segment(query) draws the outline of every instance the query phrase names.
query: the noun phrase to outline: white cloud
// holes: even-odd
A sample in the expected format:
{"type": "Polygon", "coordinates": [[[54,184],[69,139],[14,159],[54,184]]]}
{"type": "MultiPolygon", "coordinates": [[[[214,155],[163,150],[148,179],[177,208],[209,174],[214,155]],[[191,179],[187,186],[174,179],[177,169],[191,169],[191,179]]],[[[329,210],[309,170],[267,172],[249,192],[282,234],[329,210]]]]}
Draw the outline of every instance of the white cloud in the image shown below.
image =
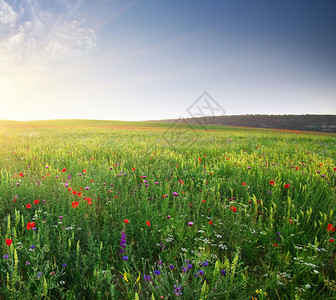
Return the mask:
{"type": "MultiPolygon", "coordinates": [[[[90,28],[80,14],[80,8],[82,1],[66,1],[60,0],[48,1],[50,7],[43,6],[42,0],[27,0],[23,1],[19,4],[15,1],[8,1],[0,0],[0,53],[1,61],[6,60],[5,66],[15,68],[24,66],[29,68],[40,67],[42,68],[64,58],[87,54],[91,50],[96,46],[96,36],[94,30],[90,28]]],[[[4,72],[4,67],[0,67],[0,72],[4,72]]]]}

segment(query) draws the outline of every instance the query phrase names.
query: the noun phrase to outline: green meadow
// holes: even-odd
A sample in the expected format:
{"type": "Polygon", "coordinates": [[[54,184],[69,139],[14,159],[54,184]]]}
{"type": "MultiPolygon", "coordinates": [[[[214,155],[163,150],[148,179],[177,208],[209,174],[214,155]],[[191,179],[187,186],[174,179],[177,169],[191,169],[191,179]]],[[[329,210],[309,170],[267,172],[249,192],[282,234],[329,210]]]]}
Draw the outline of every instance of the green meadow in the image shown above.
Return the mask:
{"type": "Polygon", "coordinates": [[[83,120],[26,121],[0,121],[0,299],[260,299],[336,299],[336,211],[336,134],[302,133],[265,129],[189,126],[144,122],[122,122],[83,120]]]}

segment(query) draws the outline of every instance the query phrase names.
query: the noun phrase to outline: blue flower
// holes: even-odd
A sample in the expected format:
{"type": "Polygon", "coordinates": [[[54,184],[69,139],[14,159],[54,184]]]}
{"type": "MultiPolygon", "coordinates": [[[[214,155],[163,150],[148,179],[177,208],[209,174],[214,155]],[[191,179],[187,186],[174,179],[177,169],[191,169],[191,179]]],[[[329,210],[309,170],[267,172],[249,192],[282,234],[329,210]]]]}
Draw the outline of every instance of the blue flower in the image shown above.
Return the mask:
{"type": "Polygon", "coordinates": [[[31,249],[35,249],[37,247],[35,245],[31,245],[31,249]]]}
{"type": "Polygon", "coordinates": [[[4,259],[8,259],[9,257],[8,253],[7,255],[6,253],[3,257],[4,259]]]}
{"type": "Polygon", "coordinates": [[[171,264],[169,267],[169,268],[173,270],[175,267],[171,264]]]}
{"type": "Polygon", "coordinates": [[[144,277],[145,280],[148,281],[149,281],[151,277],[150,276],[145,274],[144,277]]]}
{"type": "Polygon", "coordinates": [[[188,264],[187,268],[188,266],[188,269],[192,269],[193,265],[192,264],[188,264]]]}
{"type": "Polygon", "coordinates": [[[226,275],[226,271],[225,270],[222,270],[220,271],[221,275],[224,275],[222,276],[226,275]]]}
{"type": "Polygon", "coordinates": [[[204,271],[202,270],[200,270],[199,269],[198,274],[202,276],[203,274],[204,276],[204,271]]]}
{"type": "Polygon", "coordinates": [[[206,261],[203,262],[205,263],[201,264],[206,267],[208,266],[208,262],[206,261]]]}
{"type": "Polygon", "coordinates": [[[159,270],[155,270],[154,273],[156,275],[160,275],[161,274],[159,270]]]}
{"type": "Polygon", "coordinates": [[[124,261],[128,260],[128,257],[127,256],[123,256],[123,260],[126,260],[124,261]]]}
{"type": "Polygon", "coordinates": [[[37,278],[40,279],[43,275],[42,271],[41,273],[40,271],[37,275],[37,278]]]}
{"type": "Polygon", "coordinates": [[[68,265],[65,263],[62,264],[63,268],[64,268],[68,265]]]}

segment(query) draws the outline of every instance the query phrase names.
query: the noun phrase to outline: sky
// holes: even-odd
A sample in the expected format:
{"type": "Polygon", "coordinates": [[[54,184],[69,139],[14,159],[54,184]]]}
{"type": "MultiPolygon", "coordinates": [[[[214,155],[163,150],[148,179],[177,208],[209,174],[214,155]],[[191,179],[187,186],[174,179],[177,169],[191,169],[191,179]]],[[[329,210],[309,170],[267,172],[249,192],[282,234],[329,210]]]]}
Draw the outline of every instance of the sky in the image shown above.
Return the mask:
{"type": "Polygon", "coordinates": [[[0,0],[0,119],[19,120],[76,119],[133,120],[153,120],[195,116],[199,112],[204,115],[213,114],[237,115],[242,114],[336,114],[336,1],[286,0],[279,1],[259,0],[214,0],[210,1],[186,0],[0,0]],[[216,112],[210,111],[205,102],[217,108],[216,112]],[[204,100],[204,91],[210,96],[204,100]]]}

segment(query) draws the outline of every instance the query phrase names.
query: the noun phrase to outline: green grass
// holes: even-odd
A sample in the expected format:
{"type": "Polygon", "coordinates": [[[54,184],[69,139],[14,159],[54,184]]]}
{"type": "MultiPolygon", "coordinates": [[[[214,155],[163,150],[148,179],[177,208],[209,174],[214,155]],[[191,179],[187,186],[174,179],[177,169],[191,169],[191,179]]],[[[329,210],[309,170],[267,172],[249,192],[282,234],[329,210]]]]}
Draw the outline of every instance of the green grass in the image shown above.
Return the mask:
{"type": "Polygon", "coordinates": [[[83,120],[51,120],[26,122],[0,121],[0,250],[0,299],[287,299],[336,299],[335,262],[336,234],[332,229],[336,224],[335,215],[336,159],[335,135],[284,132],[275,130],[269,130],[212,126],[205,130],[200,126],[180,126],[170,129],[171,125],[162,123],[83,120]],[[27,223],[35,223],[35,229],[27,229],[27,223]],[[13,240],[10,246],[6,244],[6,240],[13,240]]]}

